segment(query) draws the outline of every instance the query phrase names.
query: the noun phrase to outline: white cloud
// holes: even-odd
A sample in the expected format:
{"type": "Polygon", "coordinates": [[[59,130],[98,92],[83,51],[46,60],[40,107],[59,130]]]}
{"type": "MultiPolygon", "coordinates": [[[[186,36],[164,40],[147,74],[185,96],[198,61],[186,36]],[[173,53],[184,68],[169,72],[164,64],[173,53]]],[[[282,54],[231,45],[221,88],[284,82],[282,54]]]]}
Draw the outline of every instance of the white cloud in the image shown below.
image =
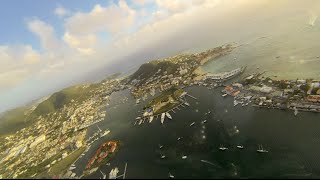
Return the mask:
{"type": "Polygon", "coordinates": [[[144,5],[145,5],[152,2],[152,0],[132,0],[133,3],[141,6],[144,5]]]}
{"type": "Polygon", "coordinates": [[[65,7],[60,6],[58,7],[54,10],[54,14],[61,18],[62,17],[63,17],[69,14],[69,11],[64,8],[65,7]]]}
{"type": "Polygon", "coordinates": [[[56,38],[54,28],[50,25],[40,20],[36,19],[28,22],[28,26],[29,30],[39,37],[42,47],[46,50],[50,50],[50,51],[61,48],[61,45],[58,39],[56,38]]]}
{"type": "Polygon", "coordinates": [[[86,13],[82,12],[78,12],[66,20],[65,27],[66,27],[66,31],[75,36],[76,35],[90,34],[95,33],[101,31],[106,31],[115,34],[126,29],[131,27],[134,23],[136,12],[134,9],[130,8],[124,0],[120,0],[118,4],[112,4],[106,7],[102,7],[102,6],[98,4],[94,6],[94,7],[90,12],[86,13]]]}

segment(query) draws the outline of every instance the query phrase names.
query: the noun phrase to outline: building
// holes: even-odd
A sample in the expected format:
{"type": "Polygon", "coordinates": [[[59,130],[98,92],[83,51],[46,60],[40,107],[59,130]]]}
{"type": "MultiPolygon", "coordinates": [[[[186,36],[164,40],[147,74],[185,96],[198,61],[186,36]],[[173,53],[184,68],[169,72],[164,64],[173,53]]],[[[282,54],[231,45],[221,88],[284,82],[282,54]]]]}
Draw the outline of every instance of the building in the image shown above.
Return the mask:
{"type": "Polygon", "coordinates": [[[30,145],[30,148],[32,148],[36,146],[44,141],[45,141],[46,137],[45,135],[40,135],[42,136],[37,137],[34,142],[33,141],[30,145]]]}
{"type": "Polygon", "coordinates": [[[270,93],[272,91],[272,87],[264,86],[260,88],[260,92],[266,93],[270,93]]]}
{"type": "Polygon", "coordinates": [[[311,102],[320,102],[320,95],[309,95],[307,98],[308,101],[311,102]]]}

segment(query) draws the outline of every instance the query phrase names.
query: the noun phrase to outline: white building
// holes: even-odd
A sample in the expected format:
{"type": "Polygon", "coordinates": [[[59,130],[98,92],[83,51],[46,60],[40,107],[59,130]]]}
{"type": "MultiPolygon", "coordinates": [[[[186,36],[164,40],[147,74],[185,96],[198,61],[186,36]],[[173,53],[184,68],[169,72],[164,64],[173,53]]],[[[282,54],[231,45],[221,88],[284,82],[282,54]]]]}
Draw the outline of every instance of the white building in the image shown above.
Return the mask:
{"type": "Polygon", "coordinates": [[[37,137],[34,142],[30,144],[30,148],[32,148],[36,146],[44,141],[45,141],[46,137],[45,135],[40,135],[42,136],[37,137]]]}

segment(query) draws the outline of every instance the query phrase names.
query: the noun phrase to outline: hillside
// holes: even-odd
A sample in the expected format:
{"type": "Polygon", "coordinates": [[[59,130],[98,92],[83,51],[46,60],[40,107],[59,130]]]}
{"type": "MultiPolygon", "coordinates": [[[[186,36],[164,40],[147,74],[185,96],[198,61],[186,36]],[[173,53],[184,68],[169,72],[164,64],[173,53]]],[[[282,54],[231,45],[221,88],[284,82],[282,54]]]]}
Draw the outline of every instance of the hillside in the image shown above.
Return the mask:
{"type": "Polygon", "coordinates": [[[25,112],[29,110],[31,108],[27,106],[23,106],[25,107],[21,107],[14,109],[10,110],[1,114],[0,121],[0,135],[8,134],[13,133],[22,128],[27,124],[25,121],[26,119],[25,112]]]}

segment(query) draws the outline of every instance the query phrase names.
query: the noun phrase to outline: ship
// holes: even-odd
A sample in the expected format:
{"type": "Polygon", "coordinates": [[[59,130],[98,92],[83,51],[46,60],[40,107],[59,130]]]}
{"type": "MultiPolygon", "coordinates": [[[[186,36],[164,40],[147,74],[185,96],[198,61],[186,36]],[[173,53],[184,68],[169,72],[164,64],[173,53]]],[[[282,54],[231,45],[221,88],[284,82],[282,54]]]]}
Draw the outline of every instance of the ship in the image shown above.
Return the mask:
{"type": "Polygon", "coordinates": [[[268,151],[264,149],[263,149],[262,145],[258,145],[258,149],[257,152],[260,153],[268,153],[268,151]]]}
{"type": "Polygon", "coordinates": [[[162,113],[161,116],[161,122],[163,125],[165,117],[165,113],[162,113]]]}
{"type": "Polygon", "coordinates": [[[166,116],[170,119],[172,119],[172,116],[167,112],[166,111],[166,116]]]}
{"type": "Polygon", "coordinates": [[[114,156],[114,154],[118,151],[119,147],[119,141],[106,141],[105,143],[101,144],[99,148],[97,149],[95,153],[89,160],[85,168],[85,172],[83,173],[87,174],[90,173],[93,169],[98,168],[102,165],[107,163],[110,159],[110,158],[114,156]]]}
{"type": "Polygon", "coordinates": [[[154,117],[155,116],[150,116],[149,120],[149,124],[150,123],[153,121],[154,117]]]}

